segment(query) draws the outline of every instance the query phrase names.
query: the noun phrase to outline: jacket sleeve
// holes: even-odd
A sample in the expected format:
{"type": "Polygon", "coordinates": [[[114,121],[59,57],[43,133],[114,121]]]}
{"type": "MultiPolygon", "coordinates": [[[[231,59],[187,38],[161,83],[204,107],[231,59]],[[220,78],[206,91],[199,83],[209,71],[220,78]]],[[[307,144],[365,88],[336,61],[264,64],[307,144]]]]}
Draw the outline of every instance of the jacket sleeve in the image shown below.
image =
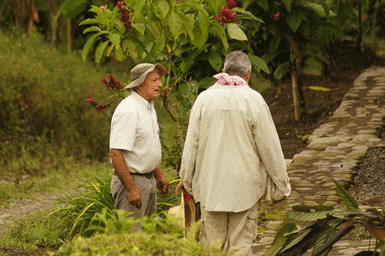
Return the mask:
{"type": "Polygon", "coordinates": [[[272,179],[273,181],[285,196],[289,196],[291,193],[291,186],[289,182],[289,178],[286,169],[286,165],[280,142],[279,137],[277,132],[269,109],[267,105],[263,103],[260,107],[257,114],[253,132],[254,134],[254,140],[258,149],[261,159],[266,169],[268,174],[272,179]]]}
{"type": "Polygon", "coordinates": [[[191,194],[193,194],[192,189],[192,182],[195,171],[195,166],[197,158],[198,149],[199,143],[200,119],[200,110],[199,103],[197,101],[192,108],[190,115],[185,144],[183,150],[181,166],[180,175],[183,182],[184,188],[191,194]]]}

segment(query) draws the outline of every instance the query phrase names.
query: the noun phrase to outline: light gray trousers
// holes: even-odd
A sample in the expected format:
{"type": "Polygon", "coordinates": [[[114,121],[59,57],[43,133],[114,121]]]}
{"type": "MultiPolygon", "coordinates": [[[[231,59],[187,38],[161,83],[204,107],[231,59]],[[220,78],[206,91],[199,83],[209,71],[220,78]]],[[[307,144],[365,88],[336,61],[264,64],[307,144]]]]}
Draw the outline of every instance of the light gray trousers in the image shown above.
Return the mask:
{"type": "Polygon", "coordinates": [[[241,212],[216,212],[206,211],[202,205],[201,208],[201,214],[203,221],[201,230],[202,234],[201,240],[203,245],[207,245],[219,240],[220,239],[223,251],[228,251],[231,249],[238,255],[252,255],[251,247],[254,241],[256,240],[258,231],[257,225],[258,209],[258,203],[257,203],[248,210],[241,212]]]}
{"type": "MultiPolygon", "coordinates": [[[[139,210],[134,206],[130,204],[127,190],[117,175],[114,175],[111,181],[111,190],[115,205],[115,209],[123,210],[134,213],[130,216],[137,218],[141,218],[145,216],[150,216],[155,213],[157,213],[157,204],[156,185],[156,181],[154,177],[147,177],[147,176],[131,174],[131,176],[137,188],[140,193],[142,202],[142,206],[139,210]]],[[[132,230],[135,232],[142,226],[139,224],[133,226],[132,230]]]]}

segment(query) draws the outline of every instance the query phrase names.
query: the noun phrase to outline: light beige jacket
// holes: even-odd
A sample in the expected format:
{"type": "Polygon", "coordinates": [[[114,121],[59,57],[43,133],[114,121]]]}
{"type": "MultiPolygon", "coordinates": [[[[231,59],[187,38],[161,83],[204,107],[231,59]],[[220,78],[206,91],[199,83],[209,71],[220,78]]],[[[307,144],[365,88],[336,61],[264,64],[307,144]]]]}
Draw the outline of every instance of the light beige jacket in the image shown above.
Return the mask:
{"type": "Polygon", "coordinates": [[[193,195],[196,201],[201,203],[208,211],[240,212],[251,208],[264,194],[266,190],[267,174],[269,174],[274,182],[284,195],[288,196],[291,192],[291,188],[286,170],[285,162],[277,132],[268,107],[261,95],[248,86],[229,86],[216,83],[208,89],[199,95],[191,111],[186,140],[183,154],[180,174],[186,190],[193,195]]]}

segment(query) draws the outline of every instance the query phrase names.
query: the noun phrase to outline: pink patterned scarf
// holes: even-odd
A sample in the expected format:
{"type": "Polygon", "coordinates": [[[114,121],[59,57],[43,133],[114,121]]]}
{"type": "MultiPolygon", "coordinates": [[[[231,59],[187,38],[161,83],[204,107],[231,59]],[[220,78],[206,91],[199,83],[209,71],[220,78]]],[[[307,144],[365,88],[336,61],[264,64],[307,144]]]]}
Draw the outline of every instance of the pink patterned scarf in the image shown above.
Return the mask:
{"type": "Polygon", "coordinates": [[[219,74],[212,76],[217,79],[218,79],[218,84],[222,85],[237,86],[247,86],[248,84],[245,80],[238,76],[231,76],[226,73],[219,73],[219,74]]]}

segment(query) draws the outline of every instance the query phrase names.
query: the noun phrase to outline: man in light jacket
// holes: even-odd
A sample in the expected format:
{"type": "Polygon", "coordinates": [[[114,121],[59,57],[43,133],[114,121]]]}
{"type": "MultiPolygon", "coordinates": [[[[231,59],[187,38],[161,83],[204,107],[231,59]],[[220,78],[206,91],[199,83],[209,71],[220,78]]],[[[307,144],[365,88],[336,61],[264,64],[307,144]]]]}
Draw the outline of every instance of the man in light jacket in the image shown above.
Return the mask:
{"type": "Polygon", "coordinates": [[[214,76],[219,81],[198,96],[191,111],[185,145],[183,152],[180,174],[181,181],[177,188],[177,192],[183,187],[192,194],[196,202],[200,203],[202,220],[202,244],[209,244],[220,239],[224,252],[232,248],[242,255],[251,255],[251,246],[257,235],[257,204],[260,198],[265,194],[267,181],[269,176],[283,195],[290,196],[291,188],[286,170],[285,161],[277,132],[268,107],[261,95],[249,87],[248,83],[251,71],[251,64],[247,55],[240,51],[236,51],[229,54],[225,60],[223,72],[214,76]]]}

